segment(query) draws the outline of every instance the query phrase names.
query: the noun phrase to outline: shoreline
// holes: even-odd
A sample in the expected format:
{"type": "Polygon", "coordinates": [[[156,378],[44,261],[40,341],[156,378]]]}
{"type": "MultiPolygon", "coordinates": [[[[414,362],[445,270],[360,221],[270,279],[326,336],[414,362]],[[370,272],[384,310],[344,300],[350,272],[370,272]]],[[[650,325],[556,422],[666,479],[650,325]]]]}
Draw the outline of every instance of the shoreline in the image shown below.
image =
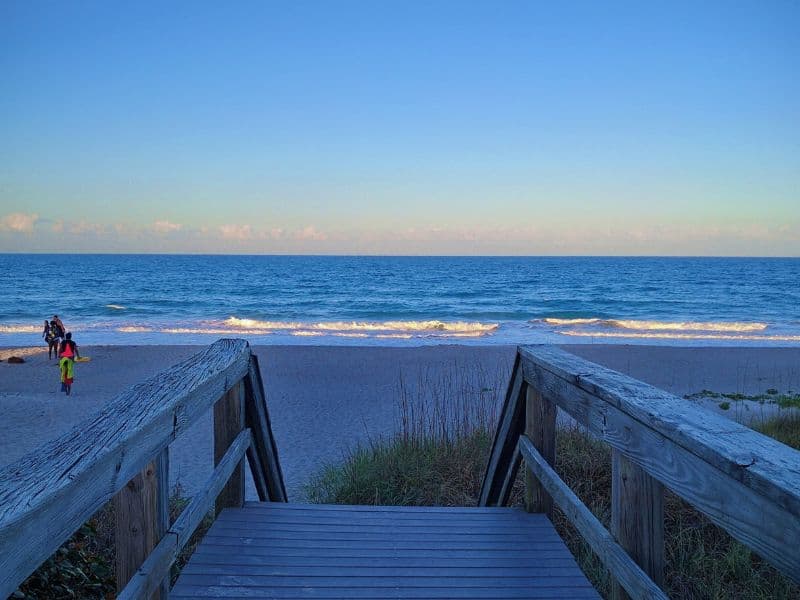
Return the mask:
{"type": "MultiPolygon", "coordinates": [[[[409,396],[452,395],[453,391],[464,390],[466,395],[486,391],[498,405],[502,401],[514,356],[515,346],[450,344],[431,346],[252,346],[259,357],[272,423],[290,496],[297,499],[309,477],[328,462],[336,462],[353,447],[397,431],[398,400],[402,387],[409,396]]],[[[0,408],[5,416],[0,426],[0,463],[8,464],[91,416],[121,391],[198,352],[201,346],[85,346],[80,349],[93,361],[78,365],[72,397],[58,392],[56,361],[47,359],[47,348],[28,348],[24,364],[0,363],[0,408]]],[[[637,378],[681,397],[707,390],[719,393],[758,395],[771,388],[784,392],[800,392],[800,348],[704,347],[581,344],[560,346],[580,356],[637,378]]],[[[211,417],[209,413],[171,446],[172,484],[179,482],[190,494],[212,470],[211,417]]],[[[778,407],[765,403],[744,401],[732,403],[733,410],[721,410],[718,398],[699,398],[691,401],[737,420],[768,418],[778,407]]],[[[0,359],[19,350],[0,346],[0,359]]]]}

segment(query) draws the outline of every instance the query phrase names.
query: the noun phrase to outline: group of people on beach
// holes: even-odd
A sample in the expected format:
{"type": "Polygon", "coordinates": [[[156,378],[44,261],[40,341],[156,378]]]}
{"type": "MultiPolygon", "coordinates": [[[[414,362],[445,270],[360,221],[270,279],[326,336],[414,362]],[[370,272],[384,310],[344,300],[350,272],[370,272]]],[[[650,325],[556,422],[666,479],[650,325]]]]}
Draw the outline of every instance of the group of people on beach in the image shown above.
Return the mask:
{"type": "Polygon", "coordinates": [[[48,345],[48,360],[54,356],[59,359],[59,364],[61,383],[61,390],[67,395],[71,395],[71,389],[74,379],[74,360],[80,358],[77,344],[73,341],[71,332],[67,332],[58,315],[54,315],[51,321],[45,320],[42,336],[48,345]]]}

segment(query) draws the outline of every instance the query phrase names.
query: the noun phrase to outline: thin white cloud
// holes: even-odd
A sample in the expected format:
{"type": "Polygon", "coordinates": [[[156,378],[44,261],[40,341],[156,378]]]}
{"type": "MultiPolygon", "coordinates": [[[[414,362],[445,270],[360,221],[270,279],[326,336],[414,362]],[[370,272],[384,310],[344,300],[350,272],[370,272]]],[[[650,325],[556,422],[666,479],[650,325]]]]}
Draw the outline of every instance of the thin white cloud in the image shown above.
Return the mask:
{"type": "Polygon", "coordinates": [[[105,224],[94,223],[83,220],[69,224],[69,233],[80,235],[89,234],[98,235],[102,235],[106,233],[108,229],[105,224]]]}
{"type": "Polygon", "coordinates": [[[309,225],[298,231],[294,233],[294,238],[298,240],[302,240],[321,241],[327,240],[328,237],[325,233],[318,230],[312,225],[309,225]]]}
{"type": "Polygon", "coordinates": [[[179,223],[174,223],[167,220],[158,220],[153,223],[151,227],[153,231],[159,234],[167,234],[173,232],[180,231],[183,227],[183,225],[179,223]]]}
{"type": "Polygon", "coordinates": [[[0,230],[22,233],[32,233],[35,225],[39,219],[38,214],[34,213],[29,214],[21,213],[12,213],[3,217],[0,221],[0,230]]]}
{"type": "Polygon", "coordinates": [[[226,224],[219,227],[219,231],[223,239],[244,241],[252,239],[253,235],[252,227],[249,225],[226,224]]]}

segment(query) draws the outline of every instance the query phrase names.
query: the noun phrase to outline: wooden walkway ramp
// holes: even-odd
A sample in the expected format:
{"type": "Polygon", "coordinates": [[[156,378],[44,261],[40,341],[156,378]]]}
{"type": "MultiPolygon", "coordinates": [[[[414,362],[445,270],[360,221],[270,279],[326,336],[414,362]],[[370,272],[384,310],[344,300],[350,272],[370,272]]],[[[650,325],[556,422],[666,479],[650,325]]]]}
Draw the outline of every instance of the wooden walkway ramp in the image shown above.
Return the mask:
{"type": "Polygon", "coordinates": [[[358,598],[443,598],[454,599],[499,598],[529,599],[558,598],[599,598],[546,516],[509,508],[465,508],[314,505],[263,502],[246,504],[242,509],[224,509],[191,557],[169,597],[182,600],[193,598],[353,599],[358,598]]]}
{"type": "Polygon", "coordinates": [[[88,420],[0,471],[0,598],[9,597],[26,578],[103,505],[114,503],[117,600],[187,598],[384,598],[598,598],[551,524],[552,512],[558,507],[610,572],[612,599],[667,599],[664,590],[664,489],[670,489],[796,582],[800,582],[800,452],[643,383],[548,346],[519,347],[480,494],[480,507],[470,508],[305,505],[288,503],[258,360],[244,340],[219,340],[202,352],[123,392],[88,420]],[[557,411],[563,411],[612,449],[612,498],[610,530],[586,507],[555,471],[557,411]],[[169,514],[169,445],[208,412],[213,412],[214,472],[173,522],[169,514]],[[218,517],[170,591],[170,569],[210,510],[218,517]],[[525,510],[506,508],[518,473],[525,477],[525,510]],[[249,467],[260,503],[245,503],[245,467],[249,467]]]}

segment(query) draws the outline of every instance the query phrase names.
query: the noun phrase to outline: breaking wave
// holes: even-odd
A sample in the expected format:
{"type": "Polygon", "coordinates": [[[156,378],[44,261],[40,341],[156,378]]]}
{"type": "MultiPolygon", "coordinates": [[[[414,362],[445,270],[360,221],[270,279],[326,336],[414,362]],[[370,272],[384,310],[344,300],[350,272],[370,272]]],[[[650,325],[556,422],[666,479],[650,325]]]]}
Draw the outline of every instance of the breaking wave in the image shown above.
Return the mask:
{"type": "Polygon", "coordinates": [[[800,335],[765,335],[718,333],[702,333],[658,332],[639,333],[633,332],[573,331],[561,331],[563,335],[574,337],[613,338],[662,339],[679,340],[712,340],[771,341],[800,342],[800,335]]]}
{"type": "Polygon", "coordinates": [[[105,307],[108,308],[115,310],[126,310],[126,307],[121,305],[115,304],[106,304],[105,307]]]}
{"type": "Polygon", "coordinates": [[[19,325],[13,324],[11,325],[0,325],[0,333],[6,334],[21,333],[37,333],[43,330],[43,325],[19,325]]]}
{"type": "Polygon", "coordinates": [[[498,328],[498,324],[490,324],[475,322],[446,322],[437,320],[417,321],[389,321],[377,322],[355,321],[337,321],[310,323],[263,321],[232,316],[220,323],[236,331],[243,330],[290,330],[332,332],[427,332],[456,334],[482,335],[490,333],[498,328]]]}
{"type": "MultiPolygon", "coordinates": [[[[544,322],[558,327],[588,325],[610,328],[638,331],[679,331],[706,332],[749,332],[762,331],[767,328],[767,324],[755,322],[705,322],[683,321],[630,320],[616,319],[584,318],[569,319],[553,318],[544,318],[544,322]]],[[[630,334],[623,333],[613,337],[626,336],[630,338],[630,334]]],[[[563,331],[561,333],[570,334],[563,331]]]]}
{"type": "Polygon", "coordinates": [[[473,338],[489,335],[495,331],[500,325],[476,322],[448,322],[436,320],[420,321],[385,321],[381,322],[359,321],[326,321],[318,322],[266,321],[232,316],[226,319],[201,322],[197,325],[179,326],[152,326],[130,325],[117,327],[116,331],[122,333],[202,334],[211,335],[264,335],[279,334],[300,337],[320,337],[325,336],[349,338],[410,339],[416,337],[473,338]]]}

